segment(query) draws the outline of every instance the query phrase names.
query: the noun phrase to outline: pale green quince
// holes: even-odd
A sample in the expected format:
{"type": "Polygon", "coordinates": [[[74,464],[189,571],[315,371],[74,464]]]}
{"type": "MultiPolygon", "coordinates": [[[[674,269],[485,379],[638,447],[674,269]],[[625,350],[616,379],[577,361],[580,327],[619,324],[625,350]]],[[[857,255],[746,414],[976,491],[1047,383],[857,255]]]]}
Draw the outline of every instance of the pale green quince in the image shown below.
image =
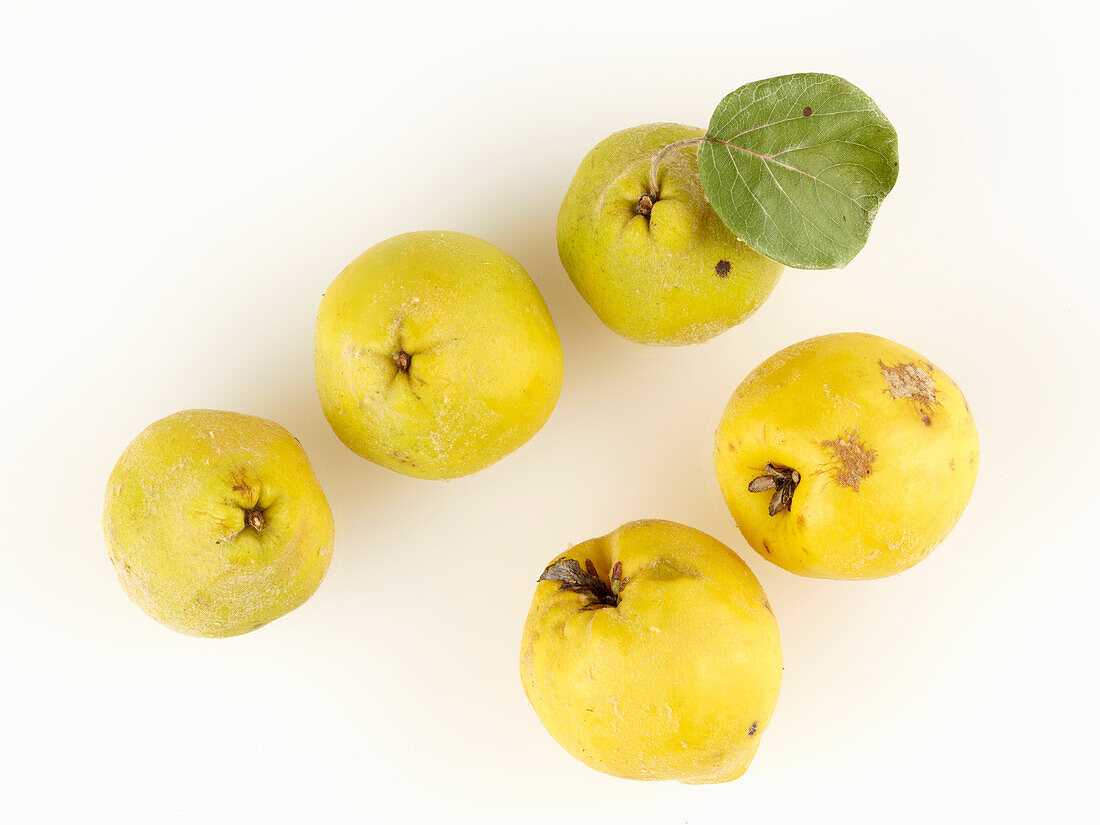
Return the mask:
{"type": "Polygon", "coordinates": [[[650,168],[657,153],[678,141],[703,138],[704,129],[662,122],[616,132],[595,146],[581,163],[561,205],[557,226],[558,253],[570,279],[601,320],[618,334],[639,343],[672,345],[703,342],[746,320],[770,296],[783,267],[753,250],[728,229],[704,195],[697,166],[697,145],[680,146],[668,152],[658,167],[656,198],[650,191],[650,168]]]}
{"type": "Polygon", "coordinates": [[[314,593],[328,569],[333,545],[333,515],[302,447],[292,435],[276,423],[257,417],[226,411],[192,410],[180,412],[153,423],[135,438],[116,463],[107,485],[103,521],[106,545],[126,594],[153,618],[180,633],[204,637],[228,637],[252,631],[298,607],[314,593]]]}

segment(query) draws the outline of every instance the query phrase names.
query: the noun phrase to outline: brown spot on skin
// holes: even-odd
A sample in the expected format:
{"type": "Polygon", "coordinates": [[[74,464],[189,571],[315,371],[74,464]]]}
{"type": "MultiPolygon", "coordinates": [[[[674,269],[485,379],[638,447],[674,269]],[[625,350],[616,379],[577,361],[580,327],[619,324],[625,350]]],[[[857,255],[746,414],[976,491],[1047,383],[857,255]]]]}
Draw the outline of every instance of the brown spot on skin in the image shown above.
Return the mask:
{"type": "Polygon", "coordinates": [[[812,115],[813,111],[811,107],[807,106],[802,110],[803,117],[804,116],[808,116],[812,115]]]}
{"type": "Polygon", "coordinates": [[[797,525],[800,527],[806,527],[806,522],[804,515],[799,514],[797,518],[797,525]]]}
{"type": "Polygon", "coordinates": [[[715,267],[716,274],[720,277],[727,277],[731,270],[731,263],[727,260],[720,260],[715,267]]]}
{"type": "Polygon", "coordinates": [[[763,540],[763,547],[766,553],[770,554],[771,552],[770,548],[766,540],[763,540]]]}
{"type": "Polygon", "coordinates": [[[417,467],[416,463],[407,455],[398,451],[393,451],[391,454],[393,458],[402,463],[411,467],[417,467]]]}
{"type": "Polygon", "coordinates": [[[915,402],[921,414],[923,423],[928,426],[931,422],[932,407],[940,404],[936,394],[936,385],[932,374],[934,370],[931,364],[902,363],[890,366],[879,360],[878,364],[887,385],[886,391],[894,400],[907,399],[915,402]]]}
{"type": "Polygon", "coordinates": [[[823,441],[821,445],[832,451],[835,464],[833,469],[834,477],[838,483],[858,492],[860,482],[872,473],[872,466],[877,457],[875,451],[868,448],[860,441],[858,429],[854,429],[832,441],[823,441]]]}
{"type": "Polygon", "coordinates": [[[949,467],[953,472],[956,468],[956,463],[954,458],[952,458],[949,463],[949,467]]]}
{"type": "Polygon", "coordinates": [[[758,722],[754,721],[751,725],[748,731],[748,736],[754,736],[757,731],[758,727],[758,722]]]}

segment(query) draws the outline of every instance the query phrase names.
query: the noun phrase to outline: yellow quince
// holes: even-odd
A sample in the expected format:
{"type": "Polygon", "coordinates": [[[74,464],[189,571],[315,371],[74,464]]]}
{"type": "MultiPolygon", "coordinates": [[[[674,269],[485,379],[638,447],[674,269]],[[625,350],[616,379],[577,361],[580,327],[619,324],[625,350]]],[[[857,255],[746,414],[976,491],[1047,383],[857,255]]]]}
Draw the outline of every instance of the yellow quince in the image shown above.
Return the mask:
{"type": "Polygon", "coordinates": [[[728,547],[704,533],[676,523],[650,520],[628,523],[607,536],[577,544],[546,568],[537,586],[523,633],[520,674],[527,696],[546,729],[569,753],[594,769],[620,777],[643,780],[675,779],[687,783],[726,782],[742,775],[755,754],[777,701],[783,669],[778,626],[761,586],[747,566],[728,547]]]}
{"type": "Polygon", "coordinates": [[[895,574],[919,562],[945,537],[965,509],[975,481],[980,453],[975,422],[962,392],[946,373],[915,351],[875,335],[848,333],[813,338],[780,351],[760,364],[733,393],[716,432],[715,462],[718,479],[727,504],[746,540],[758,553],[787,570],[806,576],[840,579],[871,579],[895,574]]]}

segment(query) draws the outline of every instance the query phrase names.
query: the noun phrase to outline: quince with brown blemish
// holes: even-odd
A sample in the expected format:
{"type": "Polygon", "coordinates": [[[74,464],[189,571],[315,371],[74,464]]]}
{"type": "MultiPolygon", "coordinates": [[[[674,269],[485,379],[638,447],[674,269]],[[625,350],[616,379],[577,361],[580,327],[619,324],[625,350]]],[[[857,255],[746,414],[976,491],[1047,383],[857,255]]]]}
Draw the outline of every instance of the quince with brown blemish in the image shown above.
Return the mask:
{"type": "Polygon", "coordinates": [[[598,143],[582,161],[563,200],[556,225],[559,257],[572,282],[600,319],[615,332],[631,340],[651,345],[677,345],[703,342],[746,320],[768,299],[784,267],[755,251],[733,233],[716,213],[704,193],[697,164],[698,144],[705,134],[703,129],[672,123],[655,123],[618,131],[598,143]]]}
{"type": "Polygon", "coordinates": [[[872,579],[900,572],[922,560],[950,531],[965,508],[975,482],[980,452],[975,422],[961,390],[947,374],[917,352],[886,339],[867,334],[847,333],[814,338],[781,350],[758,366],[732,394],[717,430],[715,452],[717,477],[728,507],[747,542],[765,558],[799,575],[841,579],[872,579]]]}

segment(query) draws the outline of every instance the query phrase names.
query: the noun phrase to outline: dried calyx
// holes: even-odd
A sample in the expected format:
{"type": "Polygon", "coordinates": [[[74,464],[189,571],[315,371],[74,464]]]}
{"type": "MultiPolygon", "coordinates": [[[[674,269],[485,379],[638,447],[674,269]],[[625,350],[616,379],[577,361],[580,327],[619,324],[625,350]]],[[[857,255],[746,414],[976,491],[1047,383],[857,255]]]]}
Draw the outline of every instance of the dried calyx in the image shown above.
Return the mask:
{"type": "Polygon", "coordinates": [[[621,562],[616,562],[611,572],[610,582],[604,581],[598,574],[591,560],[586,560],[583,570],[578,560],[568,558],[559,560],[549,565],[540,576],[539,581],[555,581],[559,583],[559,590],[576,593],[590,599],[585,609],[592,609],[618,605],[620,592],[623,585],[621,562]]]}
{"type": "Polygon", "coordinates": [[[769,515],[774,516],[782,510],[790,511],[794,492],[801,480],[800,473],[794,469],[769,462],[766,466],[763,474],[753,479],[748,486],[749,492],[756,493],[770,490],[774,490],[768,509],[769,515]]]}
{"type": "Polygon", "coordinates": [[[408,372],[411,362],[411,356],[403,350],[399,350],[393,357],[393,362],[399,371],[404,372],[408,372]]]}
{"type": "Polygon", "coordinates": [[[258,532],[264,528],[266,522],[263,511],[259,506],[257,506],[245,512],[245,522],[249,527],[258,532]]]}

